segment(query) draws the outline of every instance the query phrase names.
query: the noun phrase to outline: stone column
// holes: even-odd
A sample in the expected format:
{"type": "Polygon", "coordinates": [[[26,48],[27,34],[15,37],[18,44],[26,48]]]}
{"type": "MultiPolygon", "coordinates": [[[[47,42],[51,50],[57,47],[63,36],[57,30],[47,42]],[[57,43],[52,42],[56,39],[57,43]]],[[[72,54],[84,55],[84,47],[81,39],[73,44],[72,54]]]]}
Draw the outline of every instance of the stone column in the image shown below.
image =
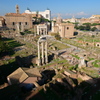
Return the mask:
{"type": "Polygon", "coordinates": [[[42,28],[40,28],[41,30],[41,34],[39,35],[42,35],[42,28]]]}
{"type": "Polygon", "coordinates": [[[44,42],[41,43],[42,47],[42,64],[44,64],[44,42]]]}
{"type": "Polygon", "coordinates": [[[21,32],[24,32],[24,23],[22,23],[21,26],[21,32]]]}
{"type": "Polygon", "coordinates": [[[48,63],[48,59],[47,50],[47,40],[45,43],[45,63],[48,63]]]}
{"type": "Polygon", "coordinates": [[[38,35],[40,35],[40,29],[39,27],[39,31],[38,35]]]}
{"type": "Polygon", "coordinates": [[[47,27],[45,30],[46,33],[44,34],[47,35],[47,27]]]}
{"type": "Polygon", "coordinates": [[[40,59],[41,61],[40,56],[40,45],[38,41],[38,66],[39,66],[41,62],[40,59]]]}
{"type": "Polygon", "coordinates": [[[10,80],[11,79],[7,78],[9,85],[12,85],[10,80]]]}
{"type": "Polygon", "coordinates": [[[18,22],[16,25],[16,29],[18,34],[20,33],[19,24],[18,22]]]}
{"type": "Polygon", "coordinates": [[[44,35],[46,35],[46,29],[44,27],[44,35]]]}
{"type": "Polygon", "coordinates": [[[39,29],[37,25],[37,33],[39,36],[39,29]]]}

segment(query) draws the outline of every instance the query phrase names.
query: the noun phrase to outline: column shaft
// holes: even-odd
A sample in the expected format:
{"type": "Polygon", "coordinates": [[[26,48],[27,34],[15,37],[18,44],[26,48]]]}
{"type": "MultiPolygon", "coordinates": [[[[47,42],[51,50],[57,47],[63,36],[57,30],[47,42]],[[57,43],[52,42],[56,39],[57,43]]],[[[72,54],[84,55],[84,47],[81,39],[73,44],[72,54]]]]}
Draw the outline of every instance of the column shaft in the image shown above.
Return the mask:
{"type": "Polygon", "coordinates": [[[47,35],[47,27],[45,30],[45,35],[47,35]]]}
{"type": "Polygon", "coordinates": [[[44,64],[44,43],[43,42],[41,43],[42,47],[42,64],[44,64]]]}
{"type": "Polygon", "coordinates": [[[39,29],[37,25],[37,33],[39,36],[39,29]]]}
{"type": "Polygon", "coordinates": [[[41,62],[40,61],[40,45],[38,41],[38,66],[39,66],[41,62]]]}
{"type": "Polygon", "coordinates": [[[45,43],[45,63],[48,63],[48,59],[47,50],[47,40],[45,43]]]}

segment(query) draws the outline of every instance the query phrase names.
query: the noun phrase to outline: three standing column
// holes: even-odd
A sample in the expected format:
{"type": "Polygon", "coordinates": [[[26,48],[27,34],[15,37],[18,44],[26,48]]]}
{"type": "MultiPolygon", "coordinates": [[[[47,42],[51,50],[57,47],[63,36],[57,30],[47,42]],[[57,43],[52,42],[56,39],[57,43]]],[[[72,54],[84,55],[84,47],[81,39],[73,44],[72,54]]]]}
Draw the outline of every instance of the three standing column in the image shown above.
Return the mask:
{"type": "Polygon", "coordinates": [[[47,50],[47,41],[39,42],[38,40],[38,66],[42,64],[42,65],[48,63],[48,59],[47,50]]]}

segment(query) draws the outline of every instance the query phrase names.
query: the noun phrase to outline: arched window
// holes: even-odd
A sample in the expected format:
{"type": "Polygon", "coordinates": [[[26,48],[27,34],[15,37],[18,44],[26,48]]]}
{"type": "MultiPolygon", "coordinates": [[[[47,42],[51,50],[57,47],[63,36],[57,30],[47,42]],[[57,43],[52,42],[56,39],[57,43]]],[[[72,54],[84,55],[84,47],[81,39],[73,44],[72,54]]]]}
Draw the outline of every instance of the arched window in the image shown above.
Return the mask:
{"type": "Polygon", "coordinates": [[[19,22],[19,25],[21,25],[21,22],[19,22]]]}
{"type": "Polygon", "coordinates": [[[26,25],[29,23],[25,22],[25,26],[26,25]]]}
{"type": "Polygon", "coordinates": [[[12,25],[15,25],[15,22],[12,22],[12,25]]]}
{"type": "Polygon", "coordinates": [[[47,13],[46,16],[47,19],[49,17],[47,13]]]}
{"type": "Polygon", "coordinates": [[[70,27],[67,27],[67,31],[69,28],[70,27]]]}

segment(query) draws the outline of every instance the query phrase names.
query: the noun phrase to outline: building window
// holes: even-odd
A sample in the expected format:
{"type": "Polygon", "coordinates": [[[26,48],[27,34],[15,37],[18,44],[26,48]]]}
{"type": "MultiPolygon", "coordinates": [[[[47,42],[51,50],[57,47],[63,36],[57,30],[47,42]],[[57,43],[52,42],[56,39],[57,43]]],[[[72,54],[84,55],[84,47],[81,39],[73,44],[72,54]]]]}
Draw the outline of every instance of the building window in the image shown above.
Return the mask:
{"type": "Polygon", "coordinates": [[[12,22],[12,25],[15,25],[15,22],[12,22]]]}
{"type": "Polygon", "coordinates": [[[25,22],[25,26],[26,25],[29,23],[25,22]]]}
{"type": "Polygon", "coordinates": [[[69,28],[70,27],[67,27],[67,31],[69,28]]]}
{"type": "Polygon", "coordinates": [[[46,18],[48,18],[48,14],[46,14],[46,18]]]}
{"type": "Polygon", "coordinates": [[[21,22],[19,22],[19,25],[21,25],[21,22]]]}

